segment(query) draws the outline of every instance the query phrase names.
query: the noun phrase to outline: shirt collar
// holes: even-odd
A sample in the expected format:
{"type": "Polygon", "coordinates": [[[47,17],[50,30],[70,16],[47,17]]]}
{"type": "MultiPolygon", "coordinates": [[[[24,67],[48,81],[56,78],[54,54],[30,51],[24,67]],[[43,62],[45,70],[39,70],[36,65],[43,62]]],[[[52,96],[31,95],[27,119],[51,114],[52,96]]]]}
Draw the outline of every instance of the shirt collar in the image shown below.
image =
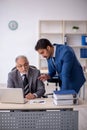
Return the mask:
{"type": "Polygon", "coordinates": [[[21,73],[20,73],[21,77],[25,74],[26,74],[27,77],[28,73],[21,73]]]}
{"type": "Polygon", "coordinates": [[[55,57],[56,51],[56,46],[54,46],[54,52],[52,57],[55,57]]]}

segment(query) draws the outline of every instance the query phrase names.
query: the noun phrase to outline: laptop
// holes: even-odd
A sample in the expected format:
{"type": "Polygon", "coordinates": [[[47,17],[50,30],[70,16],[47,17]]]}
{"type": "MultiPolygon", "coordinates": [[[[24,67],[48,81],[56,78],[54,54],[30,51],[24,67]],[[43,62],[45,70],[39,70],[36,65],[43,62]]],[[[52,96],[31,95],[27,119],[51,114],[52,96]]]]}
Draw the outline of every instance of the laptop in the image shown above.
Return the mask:
{"type": "Polygon", "coordinates": [[[23,92],[22,88],[4,88],[2,89],[1,87],[0,92],[0,102],[3,103],[11,103],[16,104],[14,103],[19,104],[23,104],[27,102],[27,100],[25,100],[23,96],[23,92]]]}

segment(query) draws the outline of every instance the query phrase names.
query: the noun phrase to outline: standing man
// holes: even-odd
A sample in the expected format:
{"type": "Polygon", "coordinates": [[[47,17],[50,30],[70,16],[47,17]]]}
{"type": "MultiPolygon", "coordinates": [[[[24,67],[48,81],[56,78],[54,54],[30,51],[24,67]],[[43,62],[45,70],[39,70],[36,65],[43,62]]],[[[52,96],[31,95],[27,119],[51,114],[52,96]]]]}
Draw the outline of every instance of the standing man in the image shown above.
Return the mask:
{"type": "Polygon", "coordinates": [[[75,54],[72,48],[68,46],[64,45],[60,45],[56,44],[52,45],[50,41],[47,39],[41,39],[39,40],[38,40],[36,45],[35,48],[36,51],[45,58],[47,59],[48,65],[48,74],[41,75],[39,78],[39,79],[44,81],[45,80],[49,79],[54,76],[55,76],[56,73],[58,73],[58,77],[60,81],[60,87],[62,90],[66,90],[73,89],[78,93],[80,89],[86,80],[85,79],[82,68],[78,60],[77,59],[75,54]]]}
{"type": "Polygon", "coordinates": [[[29,67],[29,63],[27,57],[26,57],[22,55],[20,56],[19,56],[15,59],[16,65],[16,67],[8,74],[8,78],[7,87],[12,88],[22,88],[24,93],[24,97],[28,99],[32,99],[43,96],[45,92],[45,88],[43,82],[37,78],[39,77],[37,76],[40,76],[40,71],[34,67],[30,66],[29,67]]]}

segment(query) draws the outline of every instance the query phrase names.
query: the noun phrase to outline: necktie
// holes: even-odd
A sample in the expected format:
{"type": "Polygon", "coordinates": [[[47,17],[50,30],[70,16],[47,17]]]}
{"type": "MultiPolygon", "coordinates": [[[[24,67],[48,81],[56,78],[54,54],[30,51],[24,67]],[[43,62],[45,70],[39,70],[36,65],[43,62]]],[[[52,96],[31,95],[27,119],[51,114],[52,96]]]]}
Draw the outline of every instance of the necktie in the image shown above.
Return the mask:
{"type": "Polygon", "coordinates": [[[29,93],[29,89],[28,80],[26,74],[23,75],[24,79],[23,81],[24,91],[24,96],[25,96],[29,93]]]}
{"type": "Polygon", "coordinates": [[[52,62],[54,66],[55,67],[56,67],[55,64],[55,57],[52,57],[52,62]]]}

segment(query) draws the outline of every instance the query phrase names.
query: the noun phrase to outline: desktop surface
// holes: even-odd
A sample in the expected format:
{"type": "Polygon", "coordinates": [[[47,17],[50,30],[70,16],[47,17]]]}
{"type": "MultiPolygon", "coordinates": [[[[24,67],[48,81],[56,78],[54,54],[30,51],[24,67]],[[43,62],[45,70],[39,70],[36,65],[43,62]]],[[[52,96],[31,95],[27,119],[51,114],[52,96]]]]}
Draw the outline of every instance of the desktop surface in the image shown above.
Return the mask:
{"type": "Polygon", "coordinates": [[[29,100],[27,103],[23,104],[14,104],[4,103],[0,103],[0,110],[53,110],[64,109],[62,108],[67,109],[71,109],[78,108],[87,107],[87,101],[79,100],[79,104],[77,105],[67,105],[59,106],[54,104],[53,102],[53,98],[37,98],[39,99],[29,100]],[[32,101],[34,102],[31,102],[32,101]]]}

